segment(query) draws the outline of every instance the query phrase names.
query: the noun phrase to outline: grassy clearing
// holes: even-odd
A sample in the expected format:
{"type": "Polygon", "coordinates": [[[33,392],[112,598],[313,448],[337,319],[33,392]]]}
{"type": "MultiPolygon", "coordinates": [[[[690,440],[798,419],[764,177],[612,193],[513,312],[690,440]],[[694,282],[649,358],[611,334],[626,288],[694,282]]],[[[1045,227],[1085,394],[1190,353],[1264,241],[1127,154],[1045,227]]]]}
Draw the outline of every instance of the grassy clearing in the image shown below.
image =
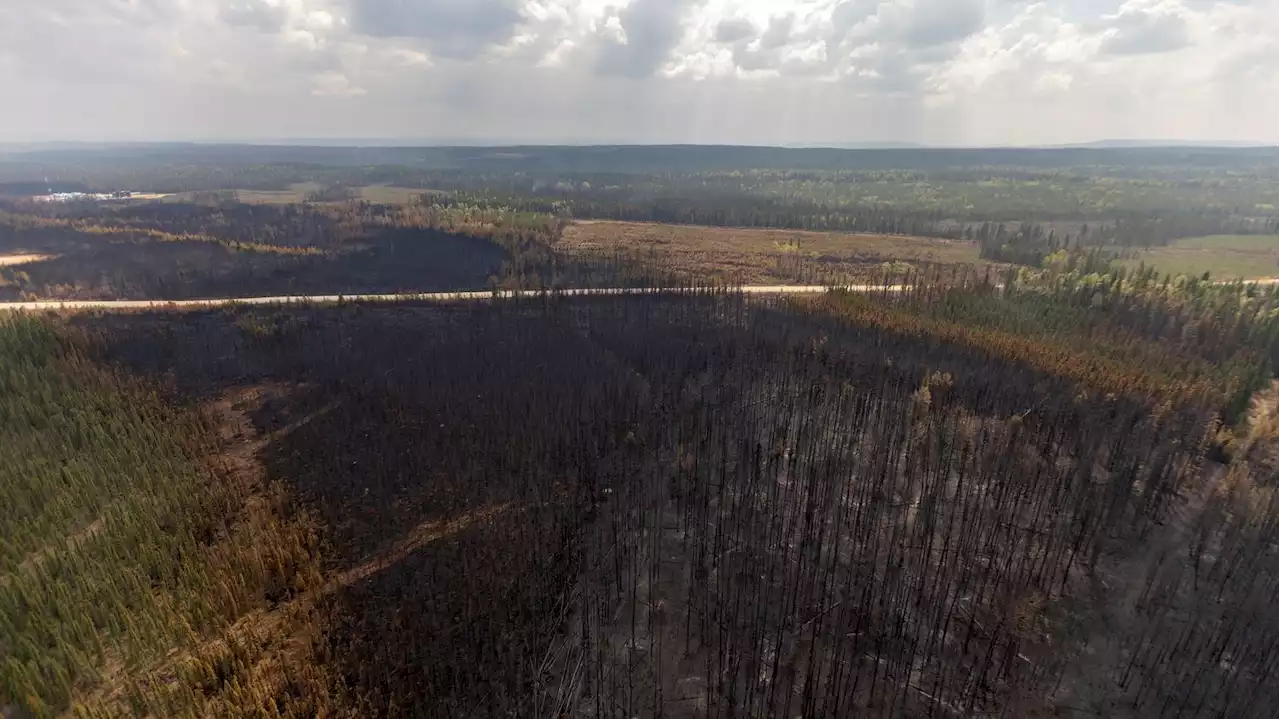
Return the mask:
{"type": "MultiPolygon", "coordinates": [[[[309,193],[322,189],[322,185],[314,182],[292,183],[287,189],[277,190],[234,189],[238,200],[245,203],[266,204],[293,204],[305,202],[309,193]]],[[[421,188],[405,187],[389,185],[370,185],[351,188],[357,193],[357,199],[380,204],[409,204],[419,196],[429,191],[421,188]]],[[[195,193],[180,193],[167,196],[177,200],[190,201],[195,193]]]]}
{"type": "Polygon", "coordinates": [[[235,190],[240,201],[248,203],[285,204],[300,203],[304,201],[307,193],[320,189],[320,184],[309,182],[293,183],[287,190],[255,190],[241,189],[235,190]]]}
{"type": "Polygon", "coordinates": [[[1274,235],[1213,235],[1179,240],[1166,247],[1145,250],[1135,259],[1126,260],[1120,263],[1133,268],[1141,264],[1155,267],[1159,272],[1174,275],[1199,275],[1208,271],[1212,277],[1224,279],[1239,277],[1246,279],[1272,278],[1277,276],[1277,265],[1280,260],[1280,243],[1274,235]]]}
{"type": "Polygon", "coordinates": [[[421,188],[401,187],[389,185],[373,185],[361,187],[357,189],[360,199],[378,204],[409,204],[426,192],[421,188]]]}
{"type": "Polygon", "coordinates": [[[566,228],[558,246],[571,254],[630,252],[653,257],[659,262],[703,280],[730,281],[752,284],[797,282],[805,277],[864,276],[888,262],[960,264],[980,262],[977,247],[974,243],[907,236],[747,228],[733,228],[606,221],[578,221],[566,228]]]}

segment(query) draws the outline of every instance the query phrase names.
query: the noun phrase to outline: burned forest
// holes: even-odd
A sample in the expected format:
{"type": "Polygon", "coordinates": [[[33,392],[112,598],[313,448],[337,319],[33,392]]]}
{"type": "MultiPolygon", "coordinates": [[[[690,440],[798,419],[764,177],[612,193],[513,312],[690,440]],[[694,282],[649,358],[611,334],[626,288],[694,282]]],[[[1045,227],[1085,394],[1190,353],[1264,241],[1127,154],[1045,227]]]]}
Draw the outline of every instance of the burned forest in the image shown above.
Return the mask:
{"type": "Polygon", "coordinates": [[[0,719],[175,717],[626,719],[765,718],[1270,718],[1280,712],[1277,602],[1279,301],[1275,279],[1275,148],[883,150],[682,147],[377,149],[197,145],[114,150],[16,151],[0,158],[0,719]]]}
{"type": "MultiPolygon", "coordinates": [[[[1274,458],[1234,450],[1211,396],[1097,387],[995,347],[981,348],[850,317],[818,303],[704,292],[608,298],[537,297],[493,303],[204,310],[12,321],[4,327],[8,353],[35,335],[55,344],[44,361],[115,367],[105,382],[142,382],[154,400],[183,412],[230,400],[259,446],[260,479],[282,523],[239,521],[193,535],[192,546],[210,552],[246,532],[260,543],[289,538],[268,560],[261,586],[225,567],[241,588],[231,609],[177,635],[187,657],[136,654],[124,692],[100,688],[113,679],[72,646],[55,665],[35,647],[17,643],[4,688],[22,713],[57,714],[613,717],[790,716],[1271,716],[1276,710],[1276,507],[1274,458]],[[23,704],[33,696],[62,696],[62,704],[23,704]],[[197,692],[173,677],[206,676],[197,692]]],[[[1,591],[12,636],[30,634],[39,603],[64,602],[54,584],[87,571],[70,557],[101,542],[127,553],[130,539],[105,531],[59,553],[67,560],[7,565],[1,591]]],[[[124,601],[113,610],[163,625],[184,622],[180,609],[153,610],[124,601]]],[[[936,294],[996,302],[995,287],[955,288],[934,277],[936,294]]],[[[104,618],[103,658],[138,629],[104,618]]]]}

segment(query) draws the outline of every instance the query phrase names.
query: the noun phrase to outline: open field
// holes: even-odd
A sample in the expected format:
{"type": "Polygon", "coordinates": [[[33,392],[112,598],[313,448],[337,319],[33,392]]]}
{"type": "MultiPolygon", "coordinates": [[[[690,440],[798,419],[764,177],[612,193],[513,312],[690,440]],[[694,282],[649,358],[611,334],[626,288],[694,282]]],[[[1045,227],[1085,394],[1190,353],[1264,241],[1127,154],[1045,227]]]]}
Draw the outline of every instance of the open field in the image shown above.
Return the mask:
{"type": "Polygon", "coordinates": [[[307,193],[321,188],[318,184],[309,182],[292,183],[287,190],[260,190],[240,189],[236,190],[238,198],[241,202],[253,203],[286,204],[303,202],[307,193]]]}
{"type": "Polygon", "coordinates": [[[1277,275],[1277,265],[1280,261],[1279,242],[1273,235],[1213,235],[1179,240],[1166,247],[1153,248],[1142,251],[1136,259],[1125,260],[1121,263],[1132,268],[1142,264],[1156,267],[1161,273],[1195,275],[1209,272],[1211,276],[1222,279],[1238,277],[1246,279],[1272,278],[1277,275]]]}
{"type": "Polygon", "coordinates": [[[867,276],[889,262],[957,264],[980,262],[975,243],[897,235],[865,234],[604,221],[577,221],[565,229],[557,248],[569,254],[635,253],[698,279],[750,284],[795,282],[810,280],[867,276]]]}
{"type": "Polygon", "coordinates": [[[360,199],[371,202],[385,204],[407,204],[415,200],[426,191],[420,188],[400,187],[389,185],[372,185],[356,188],[360,199]]]}
{"type": "MultiPolygon", "coordinates": [[[[291,184],[286,190],[233,189],[239,201],[249,203],[272,204],[291,204],[305,202],[309,193],[322,189],[320,184],[313,182],[300,182],[291,184]]],[[[357,199],[380,204],[408,204],[428,190],[419,188],[377,184],[350,188],[357,194],[357,199]]],[[[175,198],[189,200],[194,193],[181,193],[175,198]]]]}

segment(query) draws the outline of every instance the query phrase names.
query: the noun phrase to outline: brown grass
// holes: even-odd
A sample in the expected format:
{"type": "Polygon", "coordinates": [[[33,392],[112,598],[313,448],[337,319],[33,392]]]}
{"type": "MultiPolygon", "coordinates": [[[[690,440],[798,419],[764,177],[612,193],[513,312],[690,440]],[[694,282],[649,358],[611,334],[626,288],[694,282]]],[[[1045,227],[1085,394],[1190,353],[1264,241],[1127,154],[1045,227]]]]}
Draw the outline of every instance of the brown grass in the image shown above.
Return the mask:
{"type": "Polygon", "coordinates": [[[1238,431],[1238,436],[1231,441],[1232,452],[1251,462],[1271,469],[1273,479],[1275,470],[1280,463],[1277,458],[1277,439],[1280,434],[1280,383],[1274,380],[1269,385],[1257,391],[1252,400],[1246,420],[1238,431]]]}
{"type": "Polygon", "coordinates": [[[698,279],[751,284],[791,283],[841,277],[852,279],[870,276],[888,262],[958,264],[980,262],[975,243],[897,235],[864,234],[753,228],[735,228],[604,221],[578,221],[566,228],[558,246],[567,253],[580,255],[624,253],[638,253],[698,279]]]}
{"type": "Polygon", "coordinates": [[[1133,267],[1143,264],[1153,267],[1162,274],[1195,276],[1208,271],[1213,279],[1228,280],[1239,277],[1248,280],[1274,278],[1277,273],[1277,264],[1280,260],[1280,245],[1274,235],[1214,235],[1201,237],[1179,239],[1166,246],[1142,250],[1135,259],[1120,261],[1124,266],[1133,267]]]}
{"type": "Polygon", "coordinates": [[[382,204],[409,204],[428,191],[420,188],[403,187],[388,185],[373,185],[357,188],[359,198],[365,201],[382,204]]]}
{"type": "MultiPolygon", "coordinates": [[[[273,190],[235,189],[240,202],[262,204],[297,204],[305,202],[307,194],[322,188],[318,183],[305,182],[291,184],[287,189],[273,190]]],[[[419,196],[430,191],[422,189],[389,185],[372,185],[351,188],[357,193],[357,199],[380,204],[409,204],[419,196]]],[[[172,195],[175,199],[190,200],[194,193],[179,193],[172,195]]],[[[134,199],[140,199],[135,195],[134,199]]]]}

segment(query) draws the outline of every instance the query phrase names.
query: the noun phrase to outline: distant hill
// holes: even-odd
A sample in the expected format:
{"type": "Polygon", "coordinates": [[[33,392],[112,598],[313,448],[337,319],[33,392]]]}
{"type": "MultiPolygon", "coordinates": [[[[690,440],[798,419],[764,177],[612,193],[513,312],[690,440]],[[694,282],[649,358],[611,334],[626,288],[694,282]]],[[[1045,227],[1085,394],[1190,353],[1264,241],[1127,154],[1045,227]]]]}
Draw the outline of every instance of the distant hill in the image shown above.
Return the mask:
{"type": "Polygon", "coordinates": [[[244,167],[295,168],[283,174],[296,175],[299,168],[338,167],[385,168],[369,174],[368,181],[388,183],[403,177],[405,172],[444,171],[514,172],[540,176],[580,173],[716,172],[756,169],[811,171],[935,170],[981,166],[1048,168],[1100,166],[1113,167],[1246,167],[1272,173],[1278,161],[1273,147],[1164,146],[1027,148],[823,147],[784,148],[780,147],[696,145],[510,146],[361,147],[339,146],[212,144],[156,144],[97,147],[70,145],[0,153],[0,181],[40,182],[42,178],[80,180],[86,172],[110,169],[113,173],[150,167],[190,173],[196,167],[229,175],[244,167]]]}
{"type": "Polygon", "coordinates": [[[783,146],[787,148],[804,149],[819,149],[823,148],[856,150],[861,149],[925,149],[931,146],[914,142],[896,141],[868,141],[866,142],[824,142],[802,143],[790,143],[783,146]]]}
{"type": "Polygon", "coordinates": [[[1276,147],[1275,143],[1248,141],[1217,141],[1166,139],[1104,139],[1095,141],[1054,145],[1046,145],[1047,148],[1074,149],[1113,149],[1136,148],[1168,148],[1179,147],[1202,148],[1231,148],[1276,147]]]}

